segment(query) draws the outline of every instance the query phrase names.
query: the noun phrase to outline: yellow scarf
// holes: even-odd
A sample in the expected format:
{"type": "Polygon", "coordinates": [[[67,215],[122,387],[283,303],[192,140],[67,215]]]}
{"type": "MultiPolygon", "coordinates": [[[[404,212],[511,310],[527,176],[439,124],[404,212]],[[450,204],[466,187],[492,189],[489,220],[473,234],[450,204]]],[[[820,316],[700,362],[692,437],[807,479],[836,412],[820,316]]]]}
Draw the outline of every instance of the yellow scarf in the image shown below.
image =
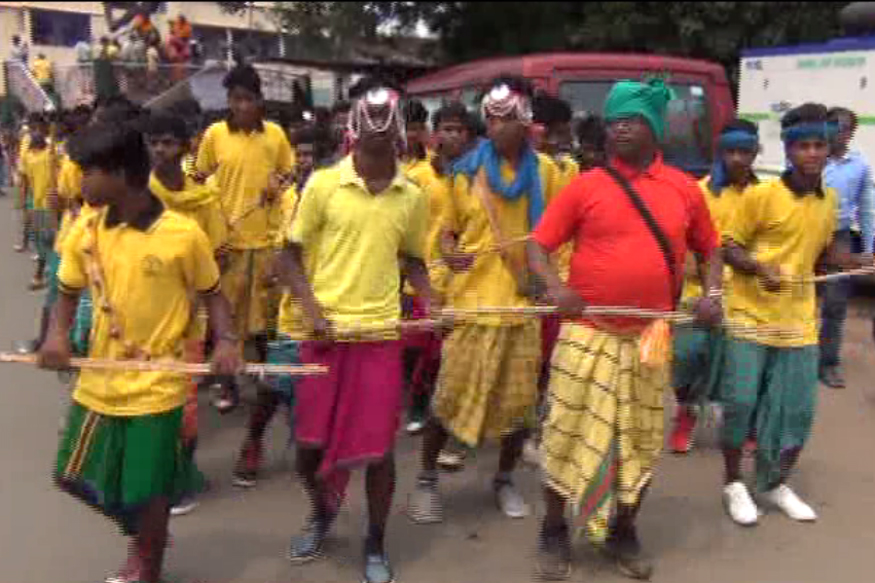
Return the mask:
{"type": "Polygon", "coordinates": [[[216,201],[218,192],[208,185],[202,185],[185,175],[183,189],[179,191],[171,190],[161,183],[154,172],[150,175],[149,186],[150,191],[158,197],[169,209],[190,212],[203,207],[216,201]]]}

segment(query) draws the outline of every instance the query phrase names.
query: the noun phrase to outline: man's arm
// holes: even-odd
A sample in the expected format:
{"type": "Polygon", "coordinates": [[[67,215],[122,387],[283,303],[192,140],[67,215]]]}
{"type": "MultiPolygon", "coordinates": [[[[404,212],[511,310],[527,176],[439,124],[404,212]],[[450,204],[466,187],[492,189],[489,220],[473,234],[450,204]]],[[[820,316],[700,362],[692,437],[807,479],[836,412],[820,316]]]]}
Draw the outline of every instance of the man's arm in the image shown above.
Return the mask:
{"type": "Polygon", "coordinates": [[[417,296],[424,299],[427,303],[427,310],[430,312],[439,307],[440,301],[431,286],[427,267],[424,261],[420,258],[414,257],[403,253],[400,255],[403,274],[413,287],[417,296]]]}
{"type": "Polygon", "coordinates": [[[773,266],[762,263],[754,259],[747,250],[732,239],[728,239],[725,243],[723,257],[726,263],[730,265],[733,269],[741,274],[754,276],[760,278],[767,290],[774,292],[780,290],[781,282],[780,270],[773,266]]]}
{"type": "Polygon", "coordinates": [[[319,337],[330,337],[332,333],[330,322],[325,318],[323,310],[314,294],[312,286],[307,276],[303,261],[303,246],[297,243],[287,242],[286,246],[282,252],[280,259],[281,269],[279,275],[281,284],[290,288],[292,292],[299,300],[305,315],[313,323],[314,333],[319,337]]]}
{"type": "Polygon", "coordinates": [[[561,279],[556,268],[550,258],[550,252],[538,242],[530,239],[527,243],[528,266],[530,270],[535,277],[538,285],[545,290],[546,299],[556,306],[562,314],[573,316],[580,316],[586,306],[581,296],[569,288],[561,279]]]}
{"type": "Polygon", "coordinates": [[[875,242],[875,191],[873,185],[873,179],[871,168],[868,163],[864,162],[864,174],[862,178],[862,182],[857,202],[858,210],[858,222],[860,227],[862,239],[862,249],[864,254],[872,255],[875,242]]]}

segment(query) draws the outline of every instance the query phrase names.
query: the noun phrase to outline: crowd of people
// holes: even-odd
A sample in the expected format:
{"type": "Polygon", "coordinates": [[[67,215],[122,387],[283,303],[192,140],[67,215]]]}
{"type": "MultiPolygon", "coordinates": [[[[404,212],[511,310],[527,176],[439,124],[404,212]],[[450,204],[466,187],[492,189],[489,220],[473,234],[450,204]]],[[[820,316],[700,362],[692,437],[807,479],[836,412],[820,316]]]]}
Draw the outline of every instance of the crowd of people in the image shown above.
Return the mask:
{"type": "Polygon", "coordinates": [[[324,365],[324,374],[253,377],[256,392],[232,480],[236,487],[253,488],[259,479],[266,426],[282,410],[297,446],[296,467],[312,509],[304,529],[290,541],[289,560],[301,564],[319,557],[348,489],[351,470],[364,468],[367,509],[363,570],[366,583],[395,581],[384,540],[396,488],[394,445],[405,409],[408,433],[422,433],[421,468],[409,491],[406,514],[418,525],[443,521],[440,469],[460,469],[467,451],[495,440],[501,448],[492,488],[498,510],[512,520],[529,516],[531,508],[515,485],[514,473],[525,452],[538,454],[546,509],[537,539],[536,574],[547,580],[567,580],[572,570],[572,532],[579,529],[630,578],[650,579],[654,564],[640,543],[636,523],[664,443],[664,393],[673,388],[679,403],[669,447],[680,454],[689,450],[699,404],[716,401],[723,409],[724,503],[733,522],[750,526],[761,520],[756,501],[774,505],[795,521],[813,521],[818,515],[788,484],[815,419],[818,377],[832,387],[843,386],[837,354],[847,288],[829,288],[819,340],[815,281],[825,267],[848,269],[872,265],[873,219],[869,166],[848,148],[857,121],[851,112],[808,102],[787,113],[781,122],[789,169],[777,179],[759,179],[753,170],[760,144],[756,123],[732,119],[719,134],[712,172],[700,182],[663,162],[660,150],[671,92],[661,80],[616,82],[600,115],[575,121],[567,102],[535,91],[525,79],[503,75],[487,85],[476,113],[453,101],[431,113],[390,83],[366,78],[333,111],[296,109],[280,124],[266,119],[258,73],[242,64],[226,76],[228,116],[200,124],[196,103],[149,113],[118,96],[57,116],[31,115],[17,151],[6,152],[17,171],[23,221],[18,252],[36,246],[34,290],[48,287],[37,338],[26,347],[44,368],[67,369],[72,355],[138,362],[212,361],[214,375],[197,380],[170,371],[80,369],[55,463],[57,485],[115,520],[130,543],[127,561],[107,582],[159,582],[171,515],[192,511],[205,482],[196,465],[198,387],[214,387],[219,413],[239,407],[242,355],[263,363],[324,365]],[[755,498],[740,471],[745,448],[757,457],[755,498]],[[850,248],[855,224],[863,232],[860,250],[850,248]]]}

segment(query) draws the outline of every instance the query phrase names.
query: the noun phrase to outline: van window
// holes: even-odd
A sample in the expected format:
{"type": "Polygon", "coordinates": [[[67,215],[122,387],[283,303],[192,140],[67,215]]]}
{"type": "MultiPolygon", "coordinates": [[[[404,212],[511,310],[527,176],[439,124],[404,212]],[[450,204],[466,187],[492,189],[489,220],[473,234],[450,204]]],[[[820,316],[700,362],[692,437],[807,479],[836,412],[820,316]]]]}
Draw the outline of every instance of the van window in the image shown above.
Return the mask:
{"type": "MultiPolygon", "coordinates": [[[[705,91],[702,86],[693,84],[670,84],[677,97],[668,105],[666,132],[663,145],[664,158],[666,162],[697,175],[704,175],[710,166],[712,155],[711,133],[705,91]]],[[[593,114],[602,115],[603,104],[615,80],[588,80],[586,81],[569,81],[561,83],[559,89],[559,97],[569,102],[575,115],[593,114]]]]}

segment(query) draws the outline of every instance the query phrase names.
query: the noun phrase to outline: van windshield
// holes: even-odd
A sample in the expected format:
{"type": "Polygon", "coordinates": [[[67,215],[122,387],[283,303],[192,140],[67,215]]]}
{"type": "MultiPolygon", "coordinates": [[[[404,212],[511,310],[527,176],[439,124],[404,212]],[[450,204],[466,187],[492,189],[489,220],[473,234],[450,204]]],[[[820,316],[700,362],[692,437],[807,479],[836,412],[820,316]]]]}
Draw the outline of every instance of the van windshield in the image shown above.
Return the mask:
{"type": "MultiPolygon", "coordinates": [[[[669,103],[667,118],[666,133],[663,143],[664,158],[666,162],[698,176],[703,176],[709,171],[712,155],[712,145],[705,90],[701,85],[689,84],[670,84],[677,98],[669,103]]],[[[585,81],[567,81],[560,84],[558,96],[570,104],[576,117],[586,114],[602,115],[603,104],[615,80],[587,80],[585,81]]]]}

